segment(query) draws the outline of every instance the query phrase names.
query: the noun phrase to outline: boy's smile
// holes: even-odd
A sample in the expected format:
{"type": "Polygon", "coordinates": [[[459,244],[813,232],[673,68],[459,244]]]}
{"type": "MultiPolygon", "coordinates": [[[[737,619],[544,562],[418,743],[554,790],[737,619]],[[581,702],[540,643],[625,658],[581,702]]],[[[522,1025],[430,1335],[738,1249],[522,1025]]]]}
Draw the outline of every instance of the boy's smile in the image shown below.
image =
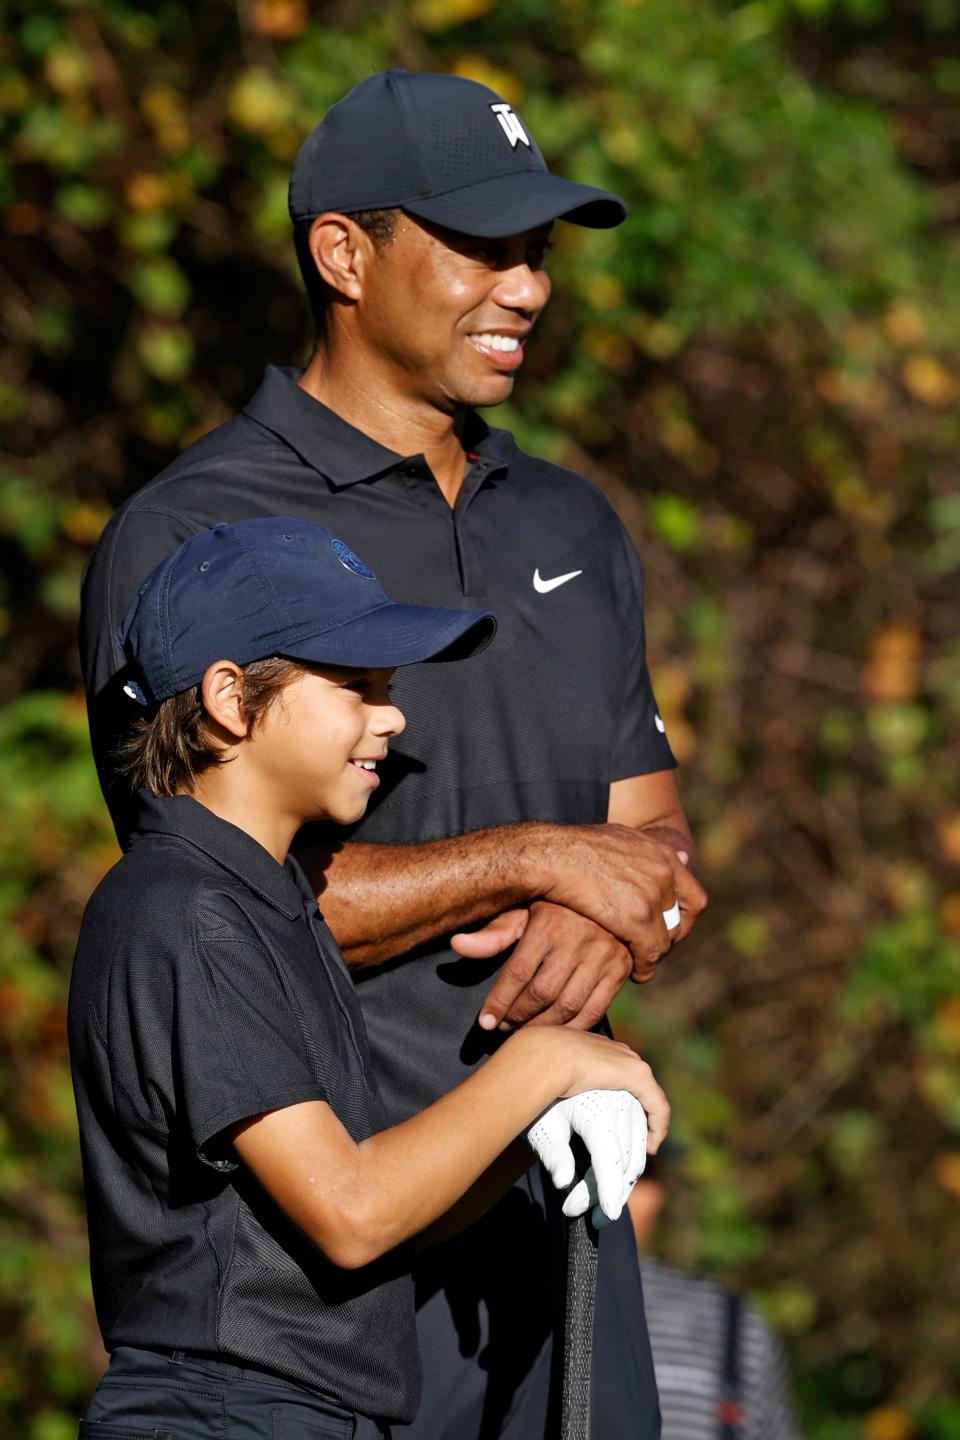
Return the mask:
{"type": "MultiPolygon", "coordinates": [[[[364,772],[369,774],[371,778],[370,783],[375,789],[379,784],[379,778],[376,774],[376,769],[377,759],[371,759],[353,758],[349,763],[359,768],[364,772]]],[[[385,754],[377,758],[386,759],[385,754]]]]}

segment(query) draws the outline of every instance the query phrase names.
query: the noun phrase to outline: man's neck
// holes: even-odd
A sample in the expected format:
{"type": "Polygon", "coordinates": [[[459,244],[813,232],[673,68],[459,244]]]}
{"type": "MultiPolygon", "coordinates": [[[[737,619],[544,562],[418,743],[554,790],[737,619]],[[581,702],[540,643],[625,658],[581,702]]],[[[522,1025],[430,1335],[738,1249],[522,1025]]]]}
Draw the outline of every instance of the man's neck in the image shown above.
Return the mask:
{"type": "Polygon", "coordinates": [[[387,448],[403,455],[423,454],[448,504],[453,507],[462,484],[466,465],[465,453],[460,436],[463,415],[448,415],[426,403],[418,403],[400,394],[384,380],[375,367],[341,359],[330,347],[318,346],[299,382],[301,388],[349,424],[387,448]]]}

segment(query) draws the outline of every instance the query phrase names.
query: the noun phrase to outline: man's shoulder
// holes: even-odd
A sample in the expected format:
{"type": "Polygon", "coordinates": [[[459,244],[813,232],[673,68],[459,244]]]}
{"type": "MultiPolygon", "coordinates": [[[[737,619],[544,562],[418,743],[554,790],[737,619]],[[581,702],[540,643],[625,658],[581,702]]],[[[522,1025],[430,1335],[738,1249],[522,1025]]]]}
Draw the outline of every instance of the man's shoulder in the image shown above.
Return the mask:
{"type": "Polygon", "coordinates": [[[110,520],[88,560],[83,577],[80,639],[85,681],[89,694],[99,694],[124,662],[116,642],[116,631],[137,589],[154,567],[184,540],[224,519],[233,522],[265,514],[286,512],[273,496],[288,481],[290,473],[302,471],[304,462],[269,430],[242,412],[193,442],[153,479],[123,502],[110,520]]]}
{"type": "Polygon", "coordinates": [[[620,522],[612,503],[598,484],[577,470],[524,449],[509,430],[491,428],[490,435],[494,446],[507,462],[512,480],[516,481],[517,491],[528,504],[551,503],[551,516],[559,512],[581,522],[606,523],[619,527],[620,522]]]}
{"type": "Polygon", "coordinates": [[[241,411],[192,442],[153,478],[120,504],[105,533],[114,533],[135,517],[146,515],[192,516],[199,509],[204,524],[210,507],[211,490],[231,485],[259,472],[265,458],[284,454],[288,450],[276,436],[241,411]]]}

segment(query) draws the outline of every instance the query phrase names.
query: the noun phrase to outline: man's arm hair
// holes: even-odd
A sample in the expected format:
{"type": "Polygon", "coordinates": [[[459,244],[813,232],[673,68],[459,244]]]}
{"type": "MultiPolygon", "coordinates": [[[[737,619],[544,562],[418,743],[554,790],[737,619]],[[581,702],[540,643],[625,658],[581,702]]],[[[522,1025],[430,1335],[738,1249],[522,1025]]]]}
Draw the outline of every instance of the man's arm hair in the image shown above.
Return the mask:
{"type": "Polygon", "coordinates": [[[647,965],[670,945],[662,914],[679,900],[683,909],[699,913],[707,899],[672,847],[629,827],[616,824],[574,826],[529,822],[412,846],[346,845],[334,852],[299,855],[313,881],[320,906],[351,967],[376,965],[438,937],[538,898],[561,904],[602,926],[628,946],[638,965],[647,965]]]}
{"type": "Polygon", "coordinates": [[[393,845],[352,842],[329,849],[297,847],[297,855],[316,890],[319,906],[351,969],[372,967],[511,907],[531,902],[537,891],[538,832],[548,828],[531,822],[478,831],[452,838],[409,845],[393,845]]]}

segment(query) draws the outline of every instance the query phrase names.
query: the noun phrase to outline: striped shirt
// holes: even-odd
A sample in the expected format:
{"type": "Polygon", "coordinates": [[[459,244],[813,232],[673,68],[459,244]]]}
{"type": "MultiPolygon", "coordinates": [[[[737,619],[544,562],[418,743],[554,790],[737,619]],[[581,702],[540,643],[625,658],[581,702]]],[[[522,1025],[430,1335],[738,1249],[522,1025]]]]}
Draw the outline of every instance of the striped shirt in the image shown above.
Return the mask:
{"type": "Polygon", "coordinates": [[[716,1283],[642,1257],[641,1264],[646,1311],[662,1414],[662,1440],[720,1440],[721,1436],[736,1436],[738,1440],[802,1440],[791,1406],[787,1365],[779,1339],[749,1302],[741,1307],[737,1339],[737,1366],[740,1382],[737,1406],[731,1406],[724,1382],[728,1328],[728,1292],[716,1283]]]}

